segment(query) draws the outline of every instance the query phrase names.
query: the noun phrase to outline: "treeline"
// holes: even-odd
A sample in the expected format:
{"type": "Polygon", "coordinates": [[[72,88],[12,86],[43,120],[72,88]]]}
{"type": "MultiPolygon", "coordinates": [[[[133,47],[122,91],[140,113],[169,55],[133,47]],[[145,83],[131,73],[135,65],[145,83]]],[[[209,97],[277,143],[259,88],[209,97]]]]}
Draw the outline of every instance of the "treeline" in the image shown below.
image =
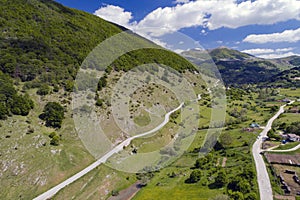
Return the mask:
{"type": "Polygon", "coordinates": [[[150,49],[142,49],[133,51],[123,55],[116,60],[111,64],[111,68],[112,68],[117,71],[127,71],[137,66],[145,64],[154,64],[152,63],[158,64],[165,65],[174,69],[179,72],[183,72],[187,70],[193,71],[195,69],[193,65],[185,59],[182,57],[170,51],[165,50],[161,49],[152,49],[148,48],[150,49]]]}

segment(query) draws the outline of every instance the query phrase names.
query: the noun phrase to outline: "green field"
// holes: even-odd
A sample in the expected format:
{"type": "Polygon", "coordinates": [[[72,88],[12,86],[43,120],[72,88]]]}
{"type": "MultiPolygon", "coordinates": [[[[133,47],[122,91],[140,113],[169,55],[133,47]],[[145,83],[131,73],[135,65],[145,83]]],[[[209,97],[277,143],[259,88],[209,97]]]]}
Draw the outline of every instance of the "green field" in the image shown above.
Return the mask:
{"type": "Polygon", "coordinates": [[[293,89],[288,89],[290,88],[286,89],[282,88],[281,90],[280,88],[280,94],[287,97],[293,97],[300,98],[300,88],[296,88],[295,90],[293,89]]]}
{"type": "Polygon", "coordinates": [[[272,150],[285,150],[290,149],[298,145],[299,145],[300,142],[293,142],[289,143],[286,144],[282,145],[281,145],[278,147],[272,150]]]}

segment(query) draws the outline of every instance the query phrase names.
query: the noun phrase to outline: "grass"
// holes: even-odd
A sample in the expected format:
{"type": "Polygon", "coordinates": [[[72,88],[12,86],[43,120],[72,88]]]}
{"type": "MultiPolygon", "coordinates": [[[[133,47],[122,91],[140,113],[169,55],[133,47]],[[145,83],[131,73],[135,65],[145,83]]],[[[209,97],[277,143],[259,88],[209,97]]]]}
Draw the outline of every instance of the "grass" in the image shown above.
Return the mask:
{"type": "Polygon", "coordinates": [[[267,153],[278,154],[282,154],[291,155],[300,154],[300,149],[298,149],[294,151],[284,152],[269,152],[267,153]]]}
{"type": "Polygon", "coordinates": [[[112,191],[119,191],[124,189],[128,187],[133,184],[136,180],[135,175],[114,170],[110,168],[105,165],[101,165],[95,169],[65,188],[55,195],[53,199],[55,200],[64,199],[70,199],[70,198],[79,200],[84,199],[100,199],[105,199],[110,196],[112,191]]]}
{"type": "Polygon", "coordinates": [[[144,126],[148,125],[151,121],[151,119],[149,115],[149,113],[144,110],[142,110],[142,113],[138,116],[134,118],[134,122],[138,125],[140,126],[144,126]]]}
{"type": "Polygon", "coordinates": [[[287,97],[293,97],[300,98],[300,88],[296,88],[296,90],[293,90],[288,88],[288,89],[283,88],[281,89],[280,90],[280,94],[287,97]]]}
{"type": "Polygon", "coordinates": [[[35,107],[27,117],[17,116],[10,117],[3,124],[1,121],[1,131],[5,134],[1,134],[0,139],[1,145],[0,154],[2,155],[0,158],[2,164],[2,177],[6,177],[0,179],[1,188],[0,189],[0,199],[16,199],[20,198],[27,199],[31,199],[51,187],[56,185],[82,169],[95,160],[86,150],[76,134],[70,112],[66,112],[66,118],[63,123],[62,128],[56,132],[62,135],[62,139],[59,146],[51,146],[50,143],[49,133],[56,131],[41,124],[41,121],[38,117],[42,112],[44,106],[47,101],[58,101],[66,98],[61,93],[46,97],[42,97],[35,95],[36,90],[31,90],[30,95],[35,101],[35,107]],[[34,129],[34,133],[27,134],[29,127],[34,129]]]}
{"type": "Polygon", "coordinates": [[[288,124],[294,122],[299,122],[300,118],[300,114],[298,113],[285,113],[281,115],[274,121],[274,125],[276,126],[276,124],[286,123],[288,124]]]}
{"type": "Polygon", "coordinates": [[[160,199],[164,200],[169,199],[206,199],[211,198],[219,194],[221,194],[226,191],[223,189],[216,189],[212,190],[207,187],[204,179],[198,183],[194,184],[187,184],[183,182],[188,178],[190,172],[188,168],[183,168],[167,167],[169,168],[162,169],[159,174],[154,177],[146,187],[139,191],[137,195],[132,200],[137,200],[141,199],[145,200],[160,199]],[[179,175],[174,178],[171,178],[167,175],[171,172],[174,172],[179,175]]]}
{"type": "Polygon", "coordinates": [[[300,142],[292,142],[290,143],[282,144],[278,147],[273,150],[285,150],[290,149],[300,144],[300,142]]]}

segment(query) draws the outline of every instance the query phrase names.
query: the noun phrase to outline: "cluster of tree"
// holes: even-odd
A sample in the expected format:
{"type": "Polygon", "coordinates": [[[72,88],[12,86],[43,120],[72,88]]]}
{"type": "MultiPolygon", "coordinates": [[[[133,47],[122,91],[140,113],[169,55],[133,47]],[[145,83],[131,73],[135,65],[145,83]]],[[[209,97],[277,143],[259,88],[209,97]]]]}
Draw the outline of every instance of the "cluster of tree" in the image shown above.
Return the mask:
{"type": "Polygon", "coordinates": [[[293,133],[299,135],[300,135],[300,122],[293,122],[289,125],[287,125],[286,130],[287,133],[293,133]]]}
{"type": "Polygon", "coordinates": [[[182,57],[170,51],[165,50],[161,49],[156,49],[146,48],[148,49],[143,49],[132,51],[128,53],[123,55],[113,62],[111,66],[114,70],[118,71],[123,70],[123,71],[127,71],[137,66],[150,63],[155,63],[168,66],[174,69],[179,72],[182,72],[186,70],[191,70],[191,71],[195,70],[194,66],[192,64],[182,57]]]}
{"type": "Polygon", "coordinates": [[[59,103],[55,102],[48,102],[45,106],[43,112],[40,116],[40,118],[44,120],[46,122],[46,126],[49,126],[55,128],[60,128],[63,120],[64,118],[64,109],[59,103]]]}
{"type": "Polygon", "coordinates": [[[276,140],[276,141],[280,141],[281,140],[281,136],[278,134],[276,134],[276,132],[274,128],[271,128],[273,129],[269,130],[267,134],[268,138],[272,138],[276,140]]]}
{"type": "Polygon", "coordinates": [[[188,179],[185,180],[185,183],[196,183],[200,181],[202,174],[200,170],[196,169],[192,171],[188,179]]]}
{"type": "Polygon", "coordinates": [[[270,80],[271,77],[279,73],[280,72],[278,68],[272,63],[268,61],[250,60],[218,60],[215,62],[221,74],[226,85],[231,85],[235,87],[238,87],[243,84],[257,84],[265,82],[270,80]]]}
{"type": "Polygon", "coordinates": [[[238,88],[231,88],[226,90],[226,97],[227,95],[228,99],[233,100],[241,100],[241,101],[245,99],[243,97],[248,94],[246,90],[238,88]]]}
{"type": "MultiPolygon", "coordinates": [[[[277,126],[277,129],[281,130],[287,133],[291,133],[295,134],[300,135],[300,122],[296,122],[288,123],[285,122],[281,123],[275,126],[277,126]]],[[[274,133],[275,131],[273,128],[271,131],[271,135],[273,131],[274,133]]]]}
{"type": "MultiPolygon", "coordinates": [[[[299,88],[300,86],[300,85],[299,81],[294,78],[296,77],[300,77],[300,68],[298,64],[298,67],[297,67],[290,69],[284,71],[272,77],[269,82],[269,85],[275,87],[293,88],[299,88]]],[[[300,60],[299,56],[298,59],[299,60],[300,60]]]]}
{"type": "Polygon", "coordinates": [[[37,91],[37,94],[43,96],[49,94],[50,90],[50,87],[46,84],[41,84],[41,85],[37,91]]]}
{"type": "Polygon", "coordinates": [[[198,158],[195,163],[194,166],[194,168],[203,170],[207,170],[213,168],[215,165],[216,159],[217,161],[216,157],[214,157],[213,153],[209,153],[204,157],[198,158]]]}
{"type": "Polygon", "coordinates": [[[28,115],[29,111],[34,107],[34,103],[33,102],[30,98],[28,94],[22,95],[18,94],[15,88],[14,87],[12,79],[8,76],[4,74],[0,71],[0,119],[6,119],[8,115],[14,114],[17,115],[21,115],[25,116],[28,115]]]}
{"type": "Polygon", "coordinates": [[[245,108],[243,108],[239,111],[235,106],[235,108],[229,111],[228,112],[229,115],[237,119],[241,122],[247,121],[248,120],[247,113],[247,109],[245,108]]]}

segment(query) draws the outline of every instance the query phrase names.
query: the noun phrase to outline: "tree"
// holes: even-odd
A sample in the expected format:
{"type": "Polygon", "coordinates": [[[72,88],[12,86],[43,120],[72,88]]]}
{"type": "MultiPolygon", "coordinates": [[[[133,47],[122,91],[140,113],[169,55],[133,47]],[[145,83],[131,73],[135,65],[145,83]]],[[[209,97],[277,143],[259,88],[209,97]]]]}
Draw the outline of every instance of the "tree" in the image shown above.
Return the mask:
{"type": "Polygon", "coordinates": [[[231,145],[233,140],[232,139],[231,135],[227,132],[226,132],[222,134],[221,134],[219,139],[221,144],[224,146],[228,146],[231,145]]]}
{"type": "Polygon", "coordinates": [[[37,91],[37,94],[43,96],[47,95],[48,93],[49,95],[50,90],[49,86],[46,84],[42,84],[37,91]]]}
{"type": "Polygon", "coordinates": [[[107,79],[106,81],[107,77],[107,75],[102,76],[99,80],[98,85],[98,91],[101,91],[102,89],[102,88],[106,87],[107,83],[107,79]]]}
{"type": "Polygon", "coordinates": [[[56,146],[58,146],[59,145],[60,137],[56,132],[53,132],[49,134],[49,136],[51,139],[50,144],[56,146]]]}
{"type": "Polygon", "coordinates": [[[229,195],[233,198],[231,199],[238,200],[244,200],[244,197],[242,193],[240,192],[233,192],[229,195]]]}
{"type": "Polygon", "coordinates": [[[241,180],[237,185],[238,192],[239,190],[241,193],[246,194],[250,192],[251,188],[251,186],[248,181],[244,180],[241,180]]]}
{"type": "Polygon", "coordinates": [[[30,110],[34,107],[34,104],[32,100],[30,99],[28,94],[27,94],[23,96],[21,95],[14,95],[10,101],[9,100],[10,110],[11,112],[16,115],[20,115],[24,116],[28,115],[30,110]]]}
{"type": "Polygon", "coordinates": [[[46,121],[46,126],[50,126],[56,128],[60,128],[63,120],[64,118],[64,109],[59,103],[55,102],[49,102],[45,105],[43,113],[40,116],[40,118],[46,121]]]}
{"type": "Polygon", "coordinates": [[[3,120],[7,118],[8,110],[4,102],[0,102],[0,120],[3,120]]]}
{"type": "Polygon", "coordinates": [[[195,164],[195,168],[203,169],[203,166],[207,164],[208,163],[208,159],[205,157],[197,159],[195,164]]]}
{"type": "Polygon", "coordinates": [[[227,178],[226,174],[224,170],[221,170],[218,174],[216,178],[215,179],[215,184],[216,186],[222,188],[220,187],[224,187],[227,183],[227,178]]]}
{"type": "Polygon", "coordinates": [[[193,170],[189,177],[186,181],[186,183],[196,183],[200,181],[201,177],[201,171],[199,170],[193,170]]]}
{"type": "Polygon", "coordinates": [[[253,192],[249,193],[245,195],[245,200],[256,200],[257,199],[257,195],[253,192]]]}

